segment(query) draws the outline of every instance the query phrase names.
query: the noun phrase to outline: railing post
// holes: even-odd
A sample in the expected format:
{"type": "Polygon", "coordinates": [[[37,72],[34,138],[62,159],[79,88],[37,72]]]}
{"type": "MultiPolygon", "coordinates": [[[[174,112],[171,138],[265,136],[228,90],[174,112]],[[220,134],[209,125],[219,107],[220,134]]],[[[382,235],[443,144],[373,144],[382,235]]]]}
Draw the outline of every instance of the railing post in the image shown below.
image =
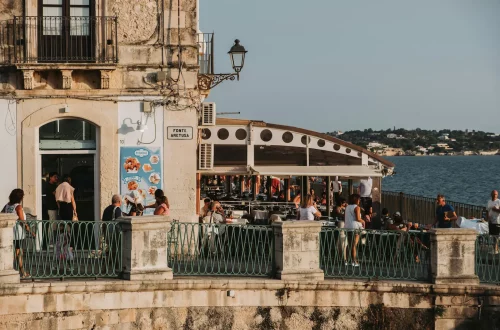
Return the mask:
{"type": "Polygon", "coordinates": [[[287,221],[285,222],[277,222],[273,223],[275,248],[275,256],[276,274],[277,278],[284,280],[324,280],[324,272],[319,266],[319,259],[320,249],[319,240],[322,224],[318,222],[310,221],[287,221]]]}
{"type": "Polygon", "coordinates": [[[18,218],[16,214],[0,214],[0,284],[5,283],[20,283],[20,277],[19,272],[14,269],[14,260],[13,241],[14,237],[13,232],[13,228],[18,218]]]}
{"type": "Polygon", "coordinates": [[[14,63],[17,63],[17,45],[16,47],[17,42],[16,38],[17,34],[16,27],[16,16],[14,16],[13,21],[13,39],[14,57],[14,63]]]}
{"type": "Polygon", "coordinates": [[[460,284],[475,285],[479,284],[479,279],[475,272],[475,253],[477,233],[474,229],[457,229],[452,228],[448,229],[432,229],[430,233],[431,235],[431,270],[433,283],[438,284],[460,284]]]}
{"type": "Polygon", "coordinates": [[[398,211],[402,214],[400,215],[404,217],[405,215],[403,208],[404,208],[404,194],[405,193],[401,192],[399,194],[399,209],[398,211]]]}
{"type": "Polygon", "coordinates": [[[122,227],[122,256],[123,278],[127,280],[167,280],[173,278],[172,269],[168,267],[167,252],[167,236],[171,226],[170,218],[161,216],[143,216],[141,217],[135,217],[123,218],[119,220],[122,227]]]}

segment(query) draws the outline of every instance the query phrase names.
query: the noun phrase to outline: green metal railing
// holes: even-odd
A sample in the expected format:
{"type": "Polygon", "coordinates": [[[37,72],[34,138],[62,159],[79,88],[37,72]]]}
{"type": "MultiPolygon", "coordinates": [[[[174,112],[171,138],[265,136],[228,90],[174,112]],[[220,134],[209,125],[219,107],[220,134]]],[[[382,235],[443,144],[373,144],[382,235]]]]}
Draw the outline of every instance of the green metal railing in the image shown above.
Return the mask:
{"type": "Polygon", "coordinates": [[[168,262],[173,271],[174,275],[221,275],[244,276],[272,276],[274,272],[274,234],[271,226],[249,225],[207,224],[173,222],[171,231],[168,236],[168,262]]]}
{"type": "Polygon", "coordinates": [[[500,284],[500,256],[499,251],[500,245],[500,237],[492,235],[485,234],[483,235],[478,235],[476,240],[475,257],[475,271],[482,283],[489,283],[500,284]]]}
{"type": "Polygon", "coordinates": [[[326,277],[351,278],[387,279],[412,280],[428,280],[430,276],[430,240],[429,233],[394,231],[359,230],[332,228],[324,227],[320,235],[320,266],[324,271],[326,277]],[[357,256],[353,255],[353,248],[357,256]]]}
{"type": "MultiPolygon", "coordinates": [[[[391,214],[397,211],[401,212],[402,216],[406,219],[412,220],[424,225],[427,224],[434,224],[435,220],[436,204],[436,198],[405,194],[401,192],[383,191],[382,194],[382,206],[388,208],[391,214]]],[[[458,216],[462,216],[466,218],[481,218],[484,207],[482,206],[451,201],[446,201],[449,205],[453,206],[458,216]]]]}
{"type": "Polygon", "coordinates": [[[85,221],[76,222],[66,221],[28,220],[30,221],[18,221],[14,229],[14,259],[15,269],[19,271],[22,277],[34,279],[78,277],[87,278],[118,277],[122,269],[122,231],[119,222],[85,221]]]}

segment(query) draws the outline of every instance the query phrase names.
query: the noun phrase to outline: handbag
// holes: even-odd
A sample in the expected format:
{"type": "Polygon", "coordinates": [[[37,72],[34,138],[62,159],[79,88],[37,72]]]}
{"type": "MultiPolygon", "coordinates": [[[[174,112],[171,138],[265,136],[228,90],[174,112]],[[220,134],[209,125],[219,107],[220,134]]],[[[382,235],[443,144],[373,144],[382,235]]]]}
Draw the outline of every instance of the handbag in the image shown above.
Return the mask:
{"type": "Polygon", "coordinates": [[[79,220],[77,215],[75,211],[73,211],[72,221],[75,222],[77,222],[79,220]]]}

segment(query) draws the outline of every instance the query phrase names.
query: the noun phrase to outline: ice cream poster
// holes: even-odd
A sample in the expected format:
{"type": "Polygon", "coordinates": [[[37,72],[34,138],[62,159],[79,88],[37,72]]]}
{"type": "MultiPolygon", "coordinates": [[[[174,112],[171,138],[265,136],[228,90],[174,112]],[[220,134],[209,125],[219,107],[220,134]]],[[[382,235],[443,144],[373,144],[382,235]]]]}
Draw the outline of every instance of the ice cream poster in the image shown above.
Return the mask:
{"type": "MultiPolygon", "coordinates": [[[[139,194],[139,200],[144,206],[152,204],[155,202],[154,194],[157,189],[161,189],[162,179],[161,148],[145,147],[120,147],[120,162],[121,168],[120,173],[120,192],[123,201],[122,210],[127,213],[131,206],[125,203],[125,196],[136,190],[139,194]]],[[[154,209],[146,209],[143,214],[153,214],[154,209]]]]}

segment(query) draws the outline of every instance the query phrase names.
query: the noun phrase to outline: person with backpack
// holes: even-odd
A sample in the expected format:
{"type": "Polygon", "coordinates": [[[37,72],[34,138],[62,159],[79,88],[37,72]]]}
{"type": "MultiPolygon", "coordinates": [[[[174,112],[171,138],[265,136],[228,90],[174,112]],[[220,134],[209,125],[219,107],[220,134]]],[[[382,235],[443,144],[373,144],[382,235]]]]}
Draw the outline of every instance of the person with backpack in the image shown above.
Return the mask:
{"type": "MultiPolygon", "coordinates": [[[[118,218],[122,217],[122,211],[121,209],[122,199],[120,195],[116,194],[112,196],[111,204],[103,211],[102,220],[104,222],[115,222],[118,218]]],[[[109,224],[104,223],[102,228],[96,227],[97,231],[101,230],[105,239],[100,239],[100,235],[96,235],[97,239],[96,245],[99,247],[98,250],[107,250],[103,247],[103,243],[108,244],[108,251],[110,246],[117,242],[110,242],[115,228],[119,223],[115,223],[109,224]],[[104,242],[100,241],[103,240],[104,242]]]]}
{"type": "Polygon", "coordinates": [[[121,196],[116,194],[112,196],[111,205],[108,206],[104,211],[102,216],[102,220],[105,221],[112,221],[117,219],[122,216],[121,204],[122,202],[121,196]]]}

